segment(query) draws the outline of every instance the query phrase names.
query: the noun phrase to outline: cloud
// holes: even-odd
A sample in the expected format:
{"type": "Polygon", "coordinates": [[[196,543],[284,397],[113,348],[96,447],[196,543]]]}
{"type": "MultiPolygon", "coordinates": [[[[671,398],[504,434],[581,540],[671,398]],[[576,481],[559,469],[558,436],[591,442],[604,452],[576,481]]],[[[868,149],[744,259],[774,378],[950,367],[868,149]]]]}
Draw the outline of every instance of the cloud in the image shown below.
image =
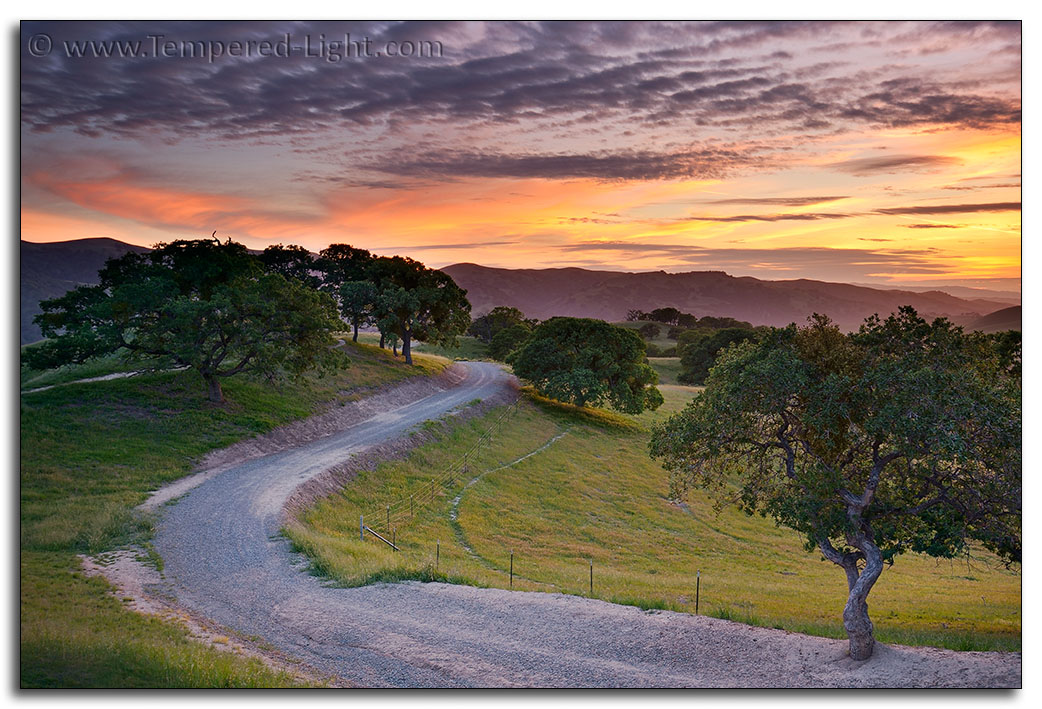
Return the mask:
{"type": "Polygon", "coordinates": [[[782,214],[750,215],[720,216],[710,216],[704,217],[696,216],[684,217],[678,221],[730,222],[769,222],[792,221],[811,221],[837,219],[844,219],[858,215],[842,213],[786,213],[782,214]]]}
{"type": "Polygon", "coordinates": [[[953,229],[964,228],[960,225],[933,223],[916,223],[914,224],[909,224],[901,225],[907,228],[922,229],[953,229]]]}
{"type": "Polygon", "coordinates": [[[946,127],[964,128],[1012,125],[1020,122],[1019,78],[990,57],[1019,39],[1019,26],[979,26],[971,32],[934,23],[720,22],[699,23],[525,22],[355,22],[351,23],[217,22],[25,22],[21,27],[23,38],[46,32],[57,49],[47,58],[34,57],[22,41],[21,81],[23,126],[35,132],[67,128],[85,135],[141,135],[159,132],[174,138],[207,134],[228,139],[307,137],[379,127],[395,132],[419,125],[454,131],[477,127],[585,125],[619,135],[635,126],[673,128],[677,134],[717,135],[739,127],[766,136],[794,136],[806,131],[822,135],[860,125],[946,127]],[[62,57],[64,42],[87,39],[149,44],[148,35],[160,34],[170,42],[276,40],[288,34],[298,47],[307,38],[367,37],[378,47],[387,41],[442,42],[443,56],[425,58],[357,57],[334,62],[297,52],[289,57],[223,57],[216,61],[184,58],[91,59],[62,57]],[[937,51],[948,63],[918,58],[914,51],[896,66],[887,49],[919,48],[927,35],[943,38],[937,51]],[[815,50],[839,43],[855,61],[820,62],[815,50]]]}
{"type": "Polygon", "coordinates": [[[706,204],[721,205],[756,205],[779,206],[807,206],[847,199],[849,196],[809,196],[807,197],[750,198],[733,198],[710,201],[706,204]]]}
{"type": "Polygon", "coordinates": [[[405,177],[472,178],[520,178],[620,180],[719,179],[737,170],[770,165],[772,158],[761,154],[758,148],[736,148],[706,146],[669,152],[644,150],[580,153],[530,154],[511,154],[459,150],[453,151],[433,151],[417,155],[403,151],[389,156],[371,168],[377,171],[405,177]]]}
{"type": "Polygon", "coordinates": [[[938,261],[940,253],[934,248],[912,249],[863,249],[816,247],[758,248],[712,248],[690,245],[663,243],[604,241],[587,241],[557,247],[561,252],[578,254],[611,252],[628,259],[668,257],[694,268],[785,277],[797,273],[828,279],[853,278],[889,273],[922,274],[936,274],[948,272],[949,266],[938,261]]]}
{"type": "Polygon", "coordinates": [[[893,155],[880,157],[852,159],[828,164],[825,167],[859,176],[866,176],[883,173],[889,174],[899,172],[920,172],[934,170],[961,163],[958,159],[946,156],[936,155],[893,155]]]}
{"type": "Polygon", "coordinates": [[[970,213],[988,213],[1014,211],[1021,211],[1021,202],[998,202],[996,203],[971,204],[927,205],[877,209],[874,213],[890,215],[924,215],[970,213]]]}

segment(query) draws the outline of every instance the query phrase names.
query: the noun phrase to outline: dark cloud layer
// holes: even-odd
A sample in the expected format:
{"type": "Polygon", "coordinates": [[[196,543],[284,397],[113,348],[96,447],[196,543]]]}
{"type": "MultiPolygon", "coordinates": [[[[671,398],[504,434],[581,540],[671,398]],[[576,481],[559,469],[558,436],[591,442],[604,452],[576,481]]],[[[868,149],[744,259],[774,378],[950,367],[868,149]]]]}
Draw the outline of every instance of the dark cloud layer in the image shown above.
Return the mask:
{"type": "Polygon", "coordinates": [[[865,176],[883,173],[894,173],[899,172],[933,170],[959,163],[961,161],[950,157],[934,155],[889,155],[879,157],[855,159],[828,164],[829,168],[859,176],[865,176]]]}
{"type": "Polygon", "coordinates": [[[372,165],[373,170],[403,177],[420,177],[451,178],[455,177],[576,179],[587,178],[606,180],[649,180],[687,178],[714,179],[723,177],[740,168],[762,167],[772,163],[770,157],[759,154],[755,148],[736,149],[705,147],[672,152],[626,151],[586,153],[521,154],[486,153],[471,151],[448,151],[414,154],[398,153],[372,165]]]}
{"type": "MultiPolygon", "coordinates": [[[[736,130],[763,136],[823,135],[855,126],[983,127],[1020,121],[1020,94],[914,66],[860,69],[855,61],[797,62],[847,37],[849,47],[891,45],[894,52],[916,46],[916,32],[930,32],[954,47],[1003,47],[1020,40],[1018,23],[865,24],[802,22],[619,23],[455,23],[421,22],[318,23],[216,22],[207,23],[27,22],[21,28],[22,124],[32,132],[66,128],[87,135],[158,135],[258,139],[372,128],[394,131],[403,126],[523,126],[571,133],[605,129],[621,136],[627,127],[683,131],[702,147],[703,139],[736,130]],[[334,62],[308,57],[203,60],[197,58],[93,59],[61,57],[63,42],[84,39],[142,41],[157,33],[172,41],[277,39],[287,32],[299,44],[305,38],[370,37],[377,46],[386,41],[442,42],[443,57],[350,59],[334,62]],[[42,33],[51,38],[55,49],[48,57],[33,56],[29,39],[42,33]]],[[[498,155],[486,151],[439,153],[379,168],[394,175],[405,169],[425,169],[431,174],[495,175],[651,179],[697,176],[712,177],[762,162],[760,151],[695,148],[666,144],[646,154],[621,146],[597,153],[498,155]]],[[[856,174],[942,167],[948,159],[935,156],[899,156],[834,164],[834,168],[856,174]]]]}
{"type": "Polygon", "coordinates": [[[998,203],[970,204],[925,205],[890,208],[882,208],[875,211],[879,214],[896,215],[925,215],[971,213],[985,213],[1015,211],[1021,211],[1021,202],[1000,202],[998,203]]]}

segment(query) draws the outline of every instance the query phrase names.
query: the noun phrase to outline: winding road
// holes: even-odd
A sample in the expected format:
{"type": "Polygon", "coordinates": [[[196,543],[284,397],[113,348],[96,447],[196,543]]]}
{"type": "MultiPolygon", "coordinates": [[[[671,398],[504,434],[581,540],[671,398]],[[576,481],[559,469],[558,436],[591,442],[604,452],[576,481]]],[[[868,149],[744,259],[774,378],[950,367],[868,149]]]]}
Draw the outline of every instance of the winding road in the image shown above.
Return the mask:
{"type": "Polygon", "coordinates": [[[561,594],[515,592],[433,583],[382,584],[352,589],[335,588],[308,574],[279,533],[282,508],[298,485],[371,446],[396,439],[418,424],[478,398],[486,399],[502,391],[512,379],[494,364],[466,363],[466,377],[457,385],[373,417],[339,433],[223,470],[162,509],[154,545],[164,561],[164,590],[185,607],[245,635],[258,637],[320,672],[366,687],[534,687],[1018,686],[1020,655],[881,647],[866,664],[845,659],[845,643],[673,612],[654,612],[561,594]]]}

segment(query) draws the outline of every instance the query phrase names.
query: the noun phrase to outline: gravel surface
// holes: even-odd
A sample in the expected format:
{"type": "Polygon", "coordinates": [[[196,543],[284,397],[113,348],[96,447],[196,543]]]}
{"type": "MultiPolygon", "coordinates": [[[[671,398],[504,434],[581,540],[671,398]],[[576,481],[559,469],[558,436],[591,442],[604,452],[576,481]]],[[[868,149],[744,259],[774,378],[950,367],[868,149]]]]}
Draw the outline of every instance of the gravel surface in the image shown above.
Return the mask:
{"type": "Polygon", "coordinates": [[[247,636],[256,636],[312,668],[364,687],[415,687],[1015,687],[1020,685],[1020,653],[959,653],[935,649],[878,646],[874,658],[860,664],[847,658],[845,641],[823,639],[672,612],[645,612],[636,608],[560,594],[528,593],[430,583],[383,584],[353,589],[334,588],[303,572],[304,564],[279,534],[282,508],[298,485],[366,448],[398,437],[424,420],[437,417],[476,398],[488,398],[502,392],[512,380],[497,365],[468,362],[463,382],[299,447],[259,457],[213,474],[162,511],[154,546],[165,561],[163,589],[186,608],[247,636]]]}

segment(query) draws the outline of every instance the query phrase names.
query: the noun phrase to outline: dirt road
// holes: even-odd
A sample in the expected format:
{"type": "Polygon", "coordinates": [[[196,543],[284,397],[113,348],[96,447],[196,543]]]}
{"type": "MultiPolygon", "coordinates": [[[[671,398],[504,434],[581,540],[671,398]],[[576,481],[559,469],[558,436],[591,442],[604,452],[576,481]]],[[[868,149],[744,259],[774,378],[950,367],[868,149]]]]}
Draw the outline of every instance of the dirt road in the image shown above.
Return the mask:
{"type": "Polygon", "coordinates": [[[165,590],[185,607],[248,636],[255,636],[320,671],[359,685],[377,687],[727,687],[944,686],[999,687],[1020,686],[1020,655],[999,653],[958,653],[933,649],[881,647],[870,661],[856,664],[845,657],[845,643],[670,612],[653,612],[560,594],[525,593],[439,584],[383,584],[354,589],[336,589],[303,572],[287,541],[279,536],[281,510],[296,486],[365,448],[397,438],[418,424],[477,398],[490,398],[509,384],[509,377],[493,364],[468,362],[463,382],[303,446],[251,460],[213,475],[162,510],[154,546],[164,560],[165,590]]]}

